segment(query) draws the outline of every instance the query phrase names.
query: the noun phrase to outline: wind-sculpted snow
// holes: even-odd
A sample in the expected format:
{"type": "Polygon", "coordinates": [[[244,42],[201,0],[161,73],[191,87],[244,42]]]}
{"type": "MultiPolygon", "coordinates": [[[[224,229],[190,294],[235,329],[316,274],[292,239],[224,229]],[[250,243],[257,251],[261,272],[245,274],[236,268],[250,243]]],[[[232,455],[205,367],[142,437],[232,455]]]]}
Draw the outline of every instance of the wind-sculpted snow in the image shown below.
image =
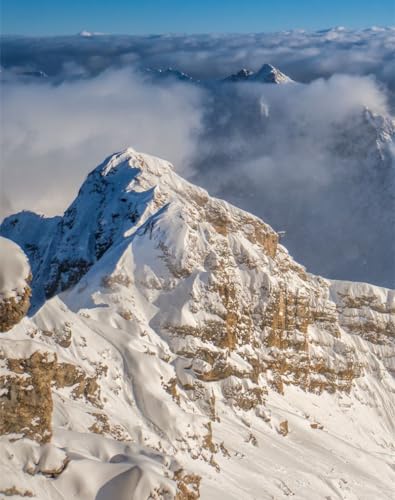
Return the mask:
{"type": "Polygon", "coordinates": [[[340,498],[392,498],[395,476],[391,464],[395,413],[393,372],[395,316],[393,291],[369,285],[329,281],[310,274],[290,257],[273,229],[258,218],[216,198],[179,177],[168,162],[128,149],[106,159],[88,176],[77,197],[61,218],[44,219],[25,212],[5,219],[0,232],[17,241],[28,254],[37,277],[33,278],[33,308],[29,317],[0,337],[1,366],[0,385],[1,438],[0,467],[8,473],[1,474],[0,491],[35,495],[40,498],[129,498],[228,499],[279,498],[292,495],[295,499],[340,498]]]}

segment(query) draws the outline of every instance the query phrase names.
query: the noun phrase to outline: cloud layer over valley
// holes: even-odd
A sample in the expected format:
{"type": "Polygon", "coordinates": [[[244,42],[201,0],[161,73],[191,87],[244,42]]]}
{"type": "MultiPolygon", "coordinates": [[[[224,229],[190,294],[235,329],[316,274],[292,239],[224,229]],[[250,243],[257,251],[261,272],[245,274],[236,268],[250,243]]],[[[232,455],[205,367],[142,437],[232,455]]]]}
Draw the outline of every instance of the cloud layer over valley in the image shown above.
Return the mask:
{"type": "Polygon", "coordinates": [[[375,29],[356,32],[340,29],[312,33],[294,32],[273,34],[127,37],[92,36],[28,40],[24,38],[3,37],[2,71],[2,215],[26,208],[51,215],[61,212],[72,199],[89,170],[112,152],[129,146],[169,159],[180,173],[210,191],[260,216],[277,230],[286,230],[284,243],[293,255],[313,272],[336,278],[369,281],[387,286],[395,285],[394,167],[393,120],[395,29],[375,29]],[[274,64],[299,83],[282,85],[254,83],[224,83],[217,81],[245,66],[255,70],[266,62],[274,64]],[[142,70],[165,68],[170,66],[191,74],[195,82],[142,70]],[[47,73],[49,78],[39,77],[38,70],[47,73]]]}

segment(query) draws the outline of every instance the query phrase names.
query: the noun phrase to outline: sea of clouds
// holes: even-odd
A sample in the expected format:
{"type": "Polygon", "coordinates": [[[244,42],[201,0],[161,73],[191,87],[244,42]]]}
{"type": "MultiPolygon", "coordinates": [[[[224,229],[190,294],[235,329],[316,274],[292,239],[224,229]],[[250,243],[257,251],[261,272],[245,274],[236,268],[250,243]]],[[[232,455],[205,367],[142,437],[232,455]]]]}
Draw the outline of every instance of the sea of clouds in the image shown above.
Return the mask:
{"type": "Polygon", "coordinates": [[[208,190],[260,216],[278,230],[286,230],[284,243],[293,255],[313,272],[336,278],[362,280],[389,286],[395,285],[394,200],[394,151],[388,136],[390,118],[394,113],[395,73],[395,29],[373,28],[359,32],[339,28],[312,33],[300,31],[283,33],[240,35],[81,36],[48,38],[2,37],[1,148],[2,182],[0,217],[25,208],[49,215],[60,214],[73,199],[88,172],[112,152],[128,146],[169,159],[180,173],[208,190]],[[264,63],[272,63],[300,84],[276,85],[253,83],[224,84],[218,81],[243,67],[256,70],[264,63]],[[195,82],[152,76],[144,68],[159,69],[170,66],[190,74],[195,82]],[[377,148],[377,130],[384,130],[385,148],[377,148]],[[34,75],[38,71],[46,72],[47,79],[34,75]]]}

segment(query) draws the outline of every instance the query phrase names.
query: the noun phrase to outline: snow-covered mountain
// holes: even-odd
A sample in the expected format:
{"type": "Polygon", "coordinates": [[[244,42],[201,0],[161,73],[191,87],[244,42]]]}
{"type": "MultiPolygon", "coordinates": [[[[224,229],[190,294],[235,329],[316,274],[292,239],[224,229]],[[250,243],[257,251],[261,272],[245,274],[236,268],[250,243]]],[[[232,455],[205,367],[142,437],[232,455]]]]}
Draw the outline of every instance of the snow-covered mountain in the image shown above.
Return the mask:
{"type": "Polygon", "coordinates": [[[0,491],[6,495],[34,495],[41,499],[73,498],[96,499],[196,498],[211,499],[277,499],[292,496],[296,499],[393,499],[395,475],[391,462],[394,453],[395,389],[394,377],[395,291],[360,283],[333,282],[310,274],[292,259],[270,226],[248,213],[216,198],[179,177],[168,162],[128,149],[108,158],[88,176],[75,200],[62,217],[47,219],[25,211],[5,219],[0,233],[20,245],[29,257],[33,278],[32,312],[13,328],[0,336],[0,442],[0,491]]]}
{"type": "Polygon", "coordinates": [[[231,75],[224,79],[225,82],[234,82],[251,81],[265,83],[271,83],[278,84],[291,83],[294,81],[278,69],[270,64],[265,63],[257,72],[252,71],[244,68],[236,73],[231,75]]]}
{"type": "Polygon", "coordinates": [[[193,83],[199,83],[198,80],[194,80],[190,75],[179,70],[170,67],[165,69],[161,69],[143,68],[143,74],[152,78],[153,81],[160,81],[164,79],[176,81],[188,82],[193,83]]]}
{"type": "Polygon", "coordinates": [[[294,81],[275,67],[269,64],[263,64],[261,68],[255,72],[251,70],[243,68],[238,72],[220,80],[203,80],[195,79],[186,73],[174,68],[159,69],[145,68],[142,71],[143,75],[151,77],[155,81],[159,82],[164,79],[168,79],[181,81],[189,83],[193,83],[201,85],[206,88],[211,88],[213,83],[241,82],[245,81],[254,82],[280,84],[291,83],[294,81]]]}

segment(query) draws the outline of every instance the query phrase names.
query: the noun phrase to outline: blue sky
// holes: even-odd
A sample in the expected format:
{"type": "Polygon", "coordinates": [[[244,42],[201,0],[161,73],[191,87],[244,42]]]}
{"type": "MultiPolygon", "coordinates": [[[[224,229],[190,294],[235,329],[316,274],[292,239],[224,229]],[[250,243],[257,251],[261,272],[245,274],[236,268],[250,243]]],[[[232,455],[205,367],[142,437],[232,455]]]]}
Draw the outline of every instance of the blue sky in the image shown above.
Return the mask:
{"type": "Polygon", "coordinates": [[[351,28],[360,28],[376,25],[395,25],[395,0],[204,0],[37,0],[2,0],[1,33],[42,35],[71,34],[84,30],[111,33],[138,34],[157,33],[255,32],[285,30],[295,28],[312,30],[341,25],[351,28]]]}

